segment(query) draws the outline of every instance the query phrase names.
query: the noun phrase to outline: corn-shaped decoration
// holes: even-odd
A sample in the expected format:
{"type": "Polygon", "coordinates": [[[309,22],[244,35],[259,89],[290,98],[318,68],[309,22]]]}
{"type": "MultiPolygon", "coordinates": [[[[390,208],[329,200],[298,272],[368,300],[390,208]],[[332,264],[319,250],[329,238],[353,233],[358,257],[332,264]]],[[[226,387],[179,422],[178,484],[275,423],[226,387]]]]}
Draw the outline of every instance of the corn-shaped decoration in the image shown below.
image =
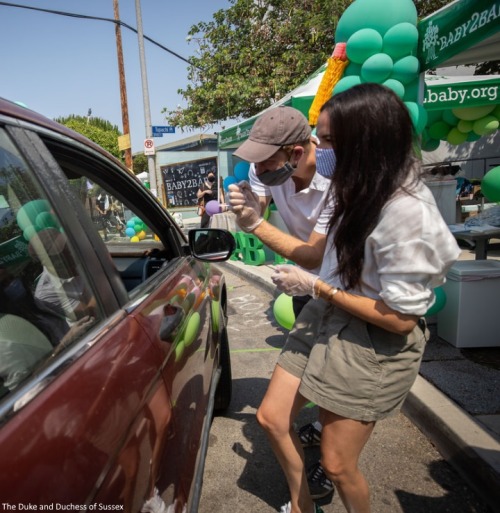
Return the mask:
{"type": "Polygon", "coordinates": [[[312,127],[316,125],[321,107],[329,100],[332,95],[333,89],[335,85],[341,78],[345,69],[349,62],[346,55],[346,43],[337,43],[334,48],[333,54],[328,60],[326,69],[309,111],[309,123],[312,127]]]}

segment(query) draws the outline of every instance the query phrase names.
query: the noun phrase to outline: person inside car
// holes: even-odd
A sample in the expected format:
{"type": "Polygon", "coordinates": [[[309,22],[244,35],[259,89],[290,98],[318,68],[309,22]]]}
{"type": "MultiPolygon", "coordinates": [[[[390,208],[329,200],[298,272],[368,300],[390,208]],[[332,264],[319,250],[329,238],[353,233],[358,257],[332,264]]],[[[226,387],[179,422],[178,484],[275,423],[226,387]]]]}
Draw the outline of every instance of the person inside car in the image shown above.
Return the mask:
{"type": "Polygon", "coordinates": [[[66,235],[54,228],[48,228],[38,232],[31,238],[28,249],[31,257],[43,264],[43,270],[37,281],[34,296],[58,315],[65,318],[70,326],[83,316],[95,314],[95,302],[86,288],[84,282],[78,272],[77,267],[68,246],[66,235]]]}
{"type": "Polygon", "coordinates": [[[5,266],[0,268],[0,378],[4,389],[12,390],[39,364],[51,355],[57,353],[76,337],[83,333],[94,320],[89,316],[83,317],[70,328],[65,319],[43,308],[42,304],[35,299],[21,277],[14,275],[5,266]]]}

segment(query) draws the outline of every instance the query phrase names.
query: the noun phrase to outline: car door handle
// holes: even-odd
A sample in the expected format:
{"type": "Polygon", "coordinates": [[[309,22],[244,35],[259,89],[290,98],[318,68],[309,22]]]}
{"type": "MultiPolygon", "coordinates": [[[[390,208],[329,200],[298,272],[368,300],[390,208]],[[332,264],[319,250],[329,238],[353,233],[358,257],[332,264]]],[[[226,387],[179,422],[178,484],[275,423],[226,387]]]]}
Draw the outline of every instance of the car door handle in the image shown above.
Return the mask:
{"type": "Polygon", "coordinates": [[[169,304],[165,306],[164,311],[165,317],[162,319],[159,332],[160,339],[164,341],[169,341],[171,335],[179,325],[182,321],[184,316],[184,310],[180,307],[169,304]]]}

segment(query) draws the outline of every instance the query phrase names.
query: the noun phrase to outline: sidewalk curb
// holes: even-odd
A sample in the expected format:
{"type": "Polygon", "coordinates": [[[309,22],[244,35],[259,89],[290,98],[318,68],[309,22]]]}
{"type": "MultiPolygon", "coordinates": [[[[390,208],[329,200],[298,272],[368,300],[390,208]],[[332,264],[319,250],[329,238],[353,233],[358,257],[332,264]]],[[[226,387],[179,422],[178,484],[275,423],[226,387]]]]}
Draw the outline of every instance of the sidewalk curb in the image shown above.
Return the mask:
{"type": "MultiPolygon", "coordinates": [[[[419,374],[402,408],[402,412],[431,442],[443,457],[461,476],[489,505],[496,512],[500,503],[500,442],[480,423],[448,397],[419,374]]],[[[237,276],[241,276],[270,293],[274,298],[280,294],[273,283],[257,274],[255,269],[250,270],[229,261],[218,265],[225,271],[237,276]]]]}
{"type": "Polygon", "coordinates": [[[500,503],[500,444],[496,438],[488,433],[483,426],[448,397],[419,375],[408,396],[403,406],[402,411],[436,447],[440,453],[446,460],[462,477],[491,507],[494,512],[500,503]]]}
{"type": "Polygon", "coordinates": [[[240,267],[233,265],[228,261],[217,264],[221,267],[221,268],[234,275],[244,277],[253,283],[258,285],[268,292],[274,297],[277,297],[279,294],[275,285],[271,283],[267,280],[255,274],[240,267]]]}

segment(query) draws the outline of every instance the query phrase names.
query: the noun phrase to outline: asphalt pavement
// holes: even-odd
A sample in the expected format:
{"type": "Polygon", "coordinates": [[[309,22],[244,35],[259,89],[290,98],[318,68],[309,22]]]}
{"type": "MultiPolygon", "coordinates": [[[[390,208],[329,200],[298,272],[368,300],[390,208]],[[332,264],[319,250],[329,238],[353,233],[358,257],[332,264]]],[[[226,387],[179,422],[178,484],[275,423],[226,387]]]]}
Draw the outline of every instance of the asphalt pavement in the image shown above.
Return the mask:
{"type": "MultiPolygon", "coordinates": [[[[500,347],[459,349],[437,336],[437,317],[427,319],[431,336],[424,355],[419,375],[406,400],[403,412],[430,440],[444,457],[469,484],[490,506],[493,512],[500,512],[500,347]]],[[[233,273],[239,274],[270,291],[276,297],[279,293],[270,278],[273,271],[272,265],[251,266],[239,261],[230,260],[220,266],[230,266],[233,273]]],[[[474,259],[474,252],[465,246],[460,257],[461,261],[474,259]]],[[[488,258],[500,260],[500,248],[488,252],[488,258]]],[[[197,226],[194,220],[185,224],[185,230],[197,226]]],[[[477,325],[476,339],[481,337],[481,326],[477,325]]]]}

